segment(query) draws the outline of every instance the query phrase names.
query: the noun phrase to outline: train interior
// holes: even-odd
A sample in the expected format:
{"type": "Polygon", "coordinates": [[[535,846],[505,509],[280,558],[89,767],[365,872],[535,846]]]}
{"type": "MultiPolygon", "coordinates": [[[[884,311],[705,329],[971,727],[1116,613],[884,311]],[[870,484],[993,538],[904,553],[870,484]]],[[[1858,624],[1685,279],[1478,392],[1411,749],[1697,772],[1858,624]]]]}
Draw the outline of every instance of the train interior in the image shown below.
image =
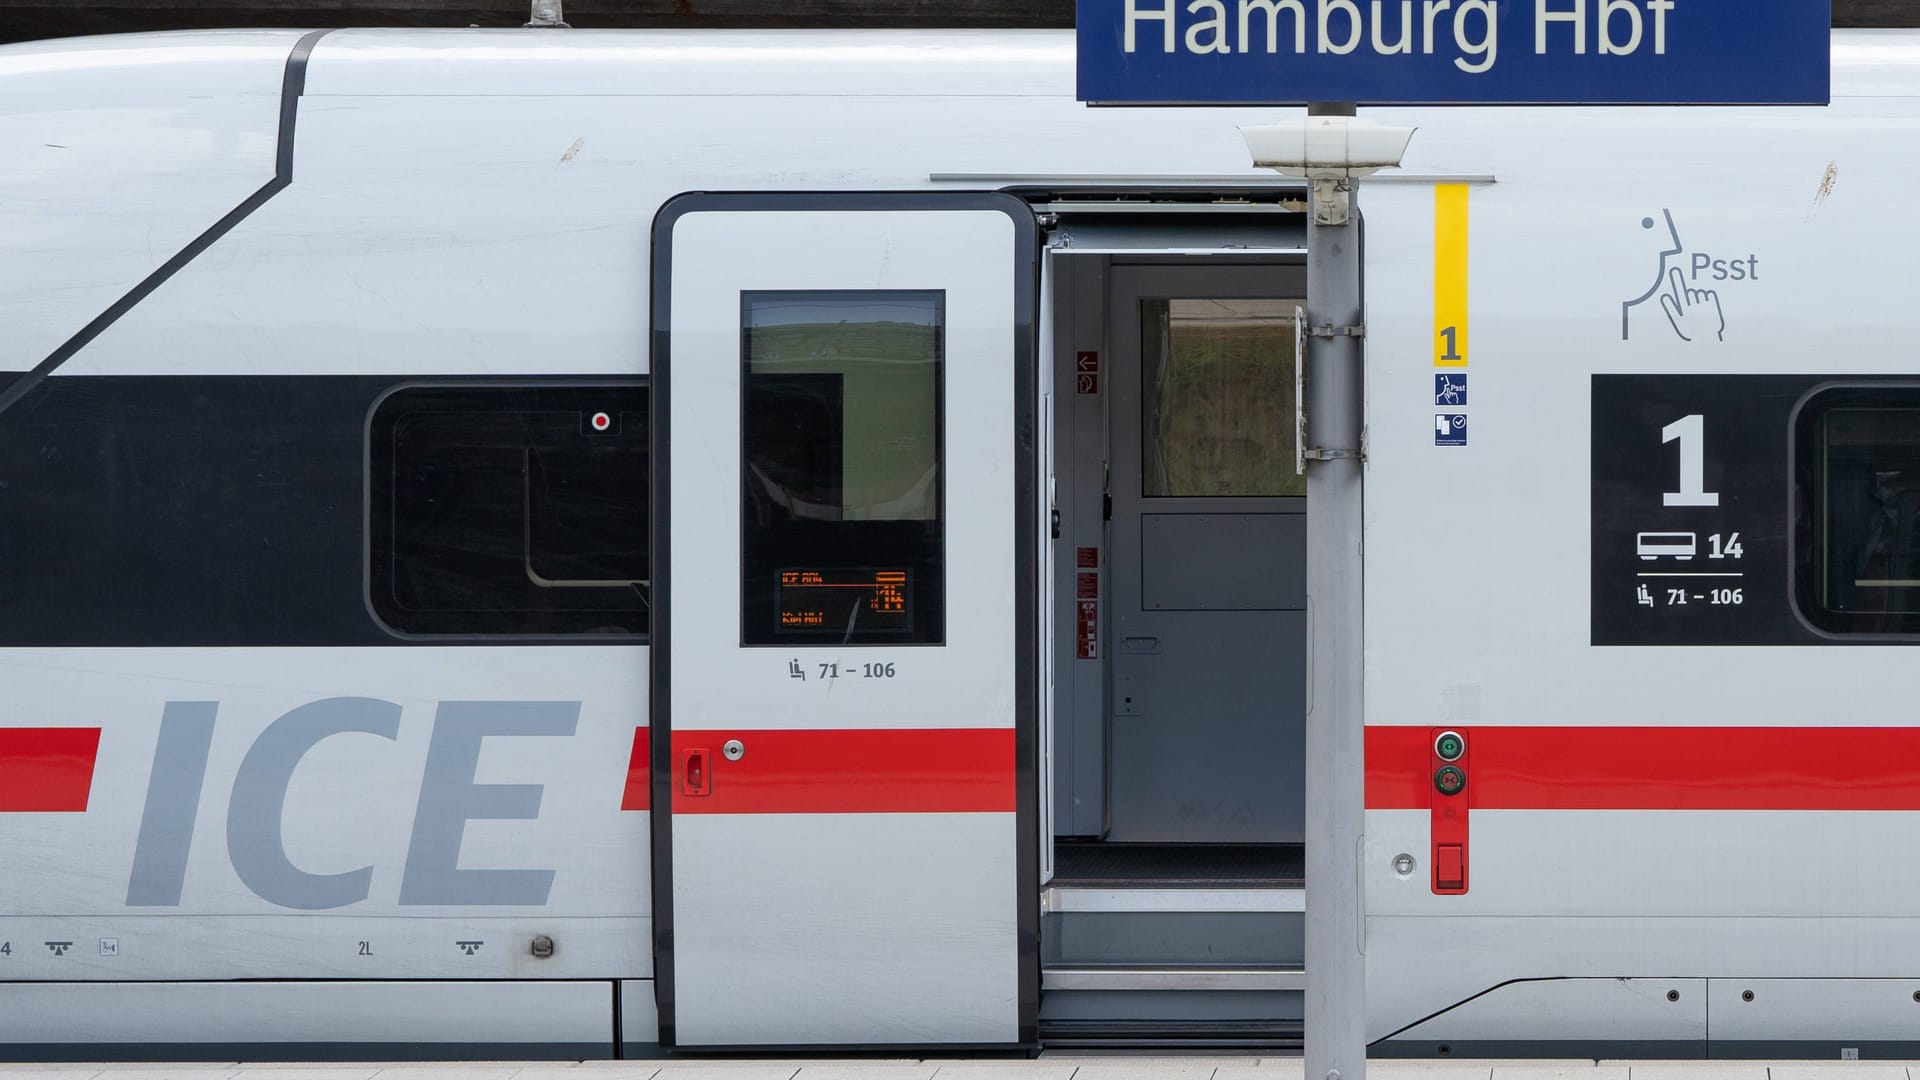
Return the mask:
{"type": "Polygon", "coordinates": [[[1296,313],[1305,305],[1305,224],[1297,203],[1270,193],[1221,198],[1056,199],[1041,208],[1050,228],[1042,332],[1050,347],[1051,676],[1044,803],[1052,844],[1043,857],[1041,1033],[1050,1045],[1125,1042],[1283,1045],[1298,1038],[1302,1008],[1305,671],[1308,627],[1305,600],[1305,480],[1296,467],[1296,313]]]}

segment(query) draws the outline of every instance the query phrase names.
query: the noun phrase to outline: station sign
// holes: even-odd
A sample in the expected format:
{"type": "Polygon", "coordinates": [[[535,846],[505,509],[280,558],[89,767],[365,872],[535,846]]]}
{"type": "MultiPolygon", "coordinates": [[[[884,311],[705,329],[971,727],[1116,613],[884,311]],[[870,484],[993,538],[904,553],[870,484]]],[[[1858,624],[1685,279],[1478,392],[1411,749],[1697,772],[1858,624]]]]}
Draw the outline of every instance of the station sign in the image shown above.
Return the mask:
{"type": "Polygon", "coordinates": [[[1518,104],[1826,104],[1829,100],[1830,0],[1077,0],[1077,97],[1095,105],[1292,105],[1328,101],[1373,105],[1518,104]]]}

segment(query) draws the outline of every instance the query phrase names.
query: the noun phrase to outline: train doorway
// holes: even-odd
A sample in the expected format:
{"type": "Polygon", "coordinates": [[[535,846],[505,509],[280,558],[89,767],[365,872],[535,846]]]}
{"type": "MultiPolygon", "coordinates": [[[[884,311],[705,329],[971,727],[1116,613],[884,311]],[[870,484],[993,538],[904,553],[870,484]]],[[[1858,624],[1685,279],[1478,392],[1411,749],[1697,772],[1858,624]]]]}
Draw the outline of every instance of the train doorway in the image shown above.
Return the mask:
{"type": "Polygon", "coordinates": [[[1303,984],[1304,729],[1306,705],[1305,479],[1296,468],[1297,314],[1305,298],[1304,221],[1278,212],[1255,220],[1260,250],[1196,254],[1056,247],[1047,262],[1054,368],[1051,439],[1053,507],[1051,855],[1043,897],[1042,1035],[1051,1043],[1231,1039],[1271,1046],[1299,1038],[1303,984]]]}

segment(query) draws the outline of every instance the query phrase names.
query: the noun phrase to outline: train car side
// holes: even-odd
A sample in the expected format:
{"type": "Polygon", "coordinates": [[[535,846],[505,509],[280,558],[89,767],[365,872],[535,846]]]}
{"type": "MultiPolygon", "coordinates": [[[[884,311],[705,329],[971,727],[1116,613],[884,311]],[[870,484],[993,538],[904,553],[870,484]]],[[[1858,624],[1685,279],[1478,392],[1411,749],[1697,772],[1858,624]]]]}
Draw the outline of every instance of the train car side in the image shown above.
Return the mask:
{"type": "MultiPolygon", "coordinates": [[[[1096,473],[1111,382],[1071,394],[1078,326],[1110,357],[1126,281],[1209,266],[1293,274],[1288,243],[1221,241],[1257,210],[1293,229],[1295,189],[1249,166],[1237,129],[1265,111],[1087,109],[1073,102],[1071,39],[1052,33],[335,32],[139,36],[0,48],[0,309],[0,550],[0,650],[16,709],[0,727],[0,1052],[20,1057],[254,1049],[259,1052],[607,1056],[658,1046],[656,804],[647,536],[660,211],[685,193],[1015,193],[1043,215],[1036,404],[1063,484],[1050,506],[1107,537],[1096,473]],[[1103,247],[1128,203],[1165,241],[1103,247]]],[[[1898,253],[1920,233],[1907,192],[1916,37],[1837,34],[1830,109],[1381,110],[1421,128],[1402,173],[1365,186],[1367,413],[1366,608],[1368,1033],[1380,1053],[1912,1051],[1904,1020],[1920,987],[1920,926],[1902,906],[1920,787],[1903,700],[1902,544],[1885,531],[1820,548],[1813,520],[1845,488],[1860,519],[1901,513],[1901,439],[1870,426],[1909,407],[1914,310],[1898,253]],[[1458,730],[1471,748],[1459,803],[1434,792],[1434,735],[1458,730]],[[1869,424],[1852,458],[1829,468],[1837,423],[1869,424]],[[1833,600],[1828,578],[1880,598],[1833,600]]],[[[1060,548],[1054,607],[1046,849],[1114,824],[1100,745],[1066,732],[1134,723],[1106,666],[1125,633],[1076,654],[1072,555],[1060,548]]],[[[712,265],[805,262],[750,230],[713,228],[712,265]]],[[[714,542],[736,536],[737,491],[675,489],[677,514],[712,515],[714,542]]],[[[678,426],[673,454],[728,464],[738,442],[678,426]]],[[[874,850],[873,877],[911,873],[917,853],[874,850]]],[[[848,280],[854,242],[814,253],[848,280]]],[[[1122,503],[1150,529],[1171,529],[1164,507],[1122,503]]],[[[971,417],[952,414],[942,430],[960,453],[971,417]]]]}

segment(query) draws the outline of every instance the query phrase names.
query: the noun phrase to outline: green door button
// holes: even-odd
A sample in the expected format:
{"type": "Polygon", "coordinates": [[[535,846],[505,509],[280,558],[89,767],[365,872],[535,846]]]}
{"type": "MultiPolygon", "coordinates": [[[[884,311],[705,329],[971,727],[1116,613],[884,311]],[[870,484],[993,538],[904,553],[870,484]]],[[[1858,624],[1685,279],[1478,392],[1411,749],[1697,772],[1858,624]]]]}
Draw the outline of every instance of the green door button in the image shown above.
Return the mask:
{"type": "Polygon", "coordinates": [[[1444,731],[1436,738],[1434,746],[1436,755],[1444,762],[1455,762],[1463,755],[1465,746],[1464,737],[1455,731],[1444,731]]]}

